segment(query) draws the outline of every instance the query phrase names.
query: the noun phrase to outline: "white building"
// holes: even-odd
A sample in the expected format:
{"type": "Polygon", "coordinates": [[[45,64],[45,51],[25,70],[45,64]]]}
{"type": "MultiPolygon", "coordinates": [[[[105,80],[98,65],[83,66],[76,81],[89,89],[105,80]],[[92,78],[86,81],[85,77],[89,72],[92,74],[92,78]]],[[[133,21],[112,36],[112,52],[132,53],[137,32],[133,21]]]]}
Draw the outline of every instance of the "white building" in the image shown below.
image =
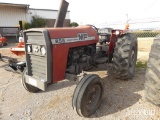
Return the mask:
{"type": "Polygon", "coordinates": [[[27,20],[26,19],[26,11],[28,10],[29,6],[30,5],[18,4],[4,3],[0,3],[0,27],[15,27],[19,25],[19,21],[27,20]]]}
{"type": "MultiPolygon", "coordinates": [[[[0,3],[0,27],[18,27],[19,25],[19,21],[21,21],[30,22],[32,17],[32,16],[37,15],[41,17],[42,17],[47,20],[47,27],[53,27],[54,25],[55,20],[57,16],[58,10],[39,9],[37,9],[29,8],[29,5],[25,4],[20,4],[4,3],[0,3]],[[51,24],[52,22],[53,24],[53,25],[51,24]]],[[[66,19],[64,23],[64,26],[68,26],[70,23],[70,19],[69,12],[70,14],[69,10],[66,15],[66,19]]]]}

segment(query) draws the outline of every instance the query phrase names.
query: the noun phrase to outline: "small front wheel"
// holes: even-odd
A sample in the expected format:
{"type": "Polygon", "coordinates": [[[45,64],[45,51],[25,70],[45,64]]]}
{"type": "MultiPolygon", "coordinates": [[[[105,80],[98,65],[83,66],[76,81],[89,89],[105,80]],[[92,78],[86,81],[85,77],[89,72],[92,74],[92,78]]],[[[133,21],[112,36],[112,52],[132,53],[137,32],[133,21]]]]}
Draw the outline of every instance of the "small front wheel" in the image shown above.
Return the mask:
{"type": "Polygon", "coordinates": [[[103,94],[103,86],[101,78],[97,75],[91,74],[89,75],[87,75],[83,77],[77,86],[74,92],[73,98],[72,101],[73,108],[75,108],[78,115],[80,116],[87,117],[96,112],[96,110],[100,107],[103,94]]]}
{"type": "Polygon", "coordinates": [[[33,86],[27,83],[26,84],[26,80],[25,75],[27,71],[27,69],[25,69],[22,74],[22,77],[21,81],[23,86],[26,90],[30,92],[35,93],[39,91],[40,91],[40,89],[33,86]]]}

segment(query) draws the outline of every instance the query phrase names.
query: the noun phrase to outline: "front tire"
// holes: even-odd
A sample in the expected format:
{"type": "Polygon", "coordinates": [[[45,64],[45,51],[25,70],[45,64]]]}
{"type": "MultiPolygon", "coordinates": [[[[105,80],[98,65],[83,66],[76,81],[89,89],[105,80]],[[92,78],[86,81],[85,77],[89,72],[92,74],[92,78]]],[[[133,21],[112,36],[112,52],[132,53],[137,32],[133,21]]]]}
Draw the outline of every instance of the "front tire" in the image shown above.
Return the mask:
{"type": "Polygon", "coordinates": [[[126,34],[125,34],[118,38],[117,43],[116,41],[116,45],[114,49],[113,58],[113,71],[112,71],[114,76],[117,78],[125,80],[130,79],[133,77],[134,77],[135,72],[135,68],[137,59],[137,37],[135,35],[128,33],[126,34]]]}
{"type": "Polygon", "coordinates": [[[23,86],[26,90],[30,92],[35,93],[40,91],[40,89],[33,86],[27,83],[26,82],[25,73],[26,75],[27,69],[25,69],[22,74],[22,77],[21,82],[23,86]]]}
{"type": "Polygon", "coordinates": [[[77,86],[74,92],[72,102],[73,108],[75,108],[77,113],[79,116],[88,117],[92,114],[98,109],[101,104],[101,102],[103,94],[103,85],[101,79],[98,75],[91,74],[89,75],[84,76],[77,86]]]}

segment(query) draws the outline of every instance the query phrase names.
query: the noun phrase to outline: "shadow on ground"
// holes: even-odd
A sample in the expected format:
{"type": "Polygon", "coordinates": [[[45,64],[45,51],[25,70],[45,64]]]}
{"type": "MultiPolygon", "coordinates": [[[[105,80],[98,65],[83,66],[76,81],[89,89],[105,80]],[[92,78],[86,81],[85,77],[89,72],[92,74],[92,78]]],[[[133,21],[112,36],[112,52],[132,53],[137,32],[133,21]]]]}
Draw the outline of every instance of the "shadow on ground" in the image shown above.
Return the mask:
{"type": "MultiPolygon", "coordinates": [[[[107,73],[111,73],[111,66],[107,67],[103,65],[102,66],[95,68],[94,68],[88,72],[90,73],[97,74],[103,79],[104,89],[104,95],[101,106],[100,107],[91,117],[92,118],[99,118],[103,116],[105,116],[118,112],[127,108],[137,103],[137,102],[143,97],[136,92],[140,91],[144,90],[144,84],[145,76],[144,78],[145,70],[146,69],[139,69],[136,73],[135,77],[131,80],[127,81],[116,79],[110,74],[105,74],[108,70],[109,72],[107,73]],[[102,74],[98,74],[101,73],[102,71],[102,74]],[[101,76],[106,76],[104,77],[101,76]]],[[[61,89],[67,87],[69,87],[78,83],[78,81],[66,81],[66,80],[54,84],[48,87],[47,91],[45,92],[49,92],[55,90],[61,89]]]]}
{"type": "MultiPolygon", "coordinates": [[[[96,112],[96,113],[91,116],[91,118],[99,118],[103,116],[105,116],[118,112],[127,108],[133,105],[139,101],[139,100],[143,97],[136,92],[144,90],[144,83],[145,78],[144,73],[145,75],[145,69],[142,70],[138,70],[136,73],[135,77],[131,80],[127,81],[116,79],[110,74],[102,78],[103,79],[104,87],[104,96],[102,101],[103,101],[100,107],[96,112]]],[[[111,72],[111,68],[109,67],[108,69],[109,73],[111,72]]]]}
{"type": "MultiPolygon", "coordinates": [[[[144,90],[144,82],[145,78],[144,73],[145,75],[145,69],[139,70],[136,72],[135,77],[131,80],[127,81],[123,81],[118,79],[115,79],[110,73],[108,76],[107,72],[107,70],[109,74],[111,71],[111,67],[109,64],[107,67],[103,65],[99,66],[101,67],[93,68],[93,69],[89,71],[89,73],[98,74],[99,74],[100,77],[102,77],[104,86],[104,94],[101,106],[100,107],[91,117],[92,118],[99,118],[103,116],[105,116],[116,113],[129,107],[137,103],[142,97],[141,95],[136,92],[140,91],[144,90]]],[[[78,81],[73,81],[63,80],[65,81],[58,82],[49,86],[48,85],[47,91],[43,92],[44,91],[38,93],[43,93],[61,89],[68,87],[70,87],[78,83],[78,81]]],[[[3,67],[2,65],[1,67],[3,67]]]]}
{"type": "MultiPolygon", "coordinates": [[[[137,71],[135,77],[131,80],[127,81],[116,79],[110,74],[107,74],[103,75],[108,72],[107,71],[110,71],[107,73],[110,73],[111,71],[111,65],[109,68],[103,65],[100,67],[94,68],[88,72],[91,73],[95,74],[97,73],[103,79],[104,89],[104,94],[101,106],[100,107],[91,117],[92,118],[99,118],[103,116],[105,116],[118,112],[127,108],[137,103],[137,102],[143,97],[136,92],[144,90],[144,84],[145,76],[144,78],[145,70],[145,69],[140,70],[140,69],[137,71]],[[99,74],[98,72],[99,71],[106,71],[106,72],[103,72],[103,74],[99,74]],[[101,76],[105,76],[106,77],[103,77],[101,76]]],[[[63,80],[65,81],[58,82],[49,86],[46,92],[48,92],[72,86],[78,83],[78,81],[71,81],[63,80]]],[[[40,91],[39,93],[41,93],[40,91]]]]}

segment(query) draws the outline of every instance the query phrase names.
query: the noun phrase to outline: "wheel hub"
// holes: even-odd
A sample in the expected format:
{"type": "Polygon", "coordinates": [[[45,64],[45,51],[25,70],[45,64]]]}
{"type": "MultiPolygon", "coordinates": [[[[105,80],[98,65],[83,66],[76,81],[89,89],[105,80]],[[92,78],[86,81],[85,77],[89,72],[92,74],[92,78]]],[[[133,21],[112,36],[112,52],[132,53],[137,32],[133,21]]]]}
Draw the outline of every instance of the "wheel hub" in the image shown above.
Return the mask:
{"type": "Polygon", "coordinates": [[[101,93],[101,89],[99,85],[95,85],[89,90],[87,99],[86,104],[87,102],[86,107],[89,109],[91,109],[95,107],[99,100],[101,93]]]}

